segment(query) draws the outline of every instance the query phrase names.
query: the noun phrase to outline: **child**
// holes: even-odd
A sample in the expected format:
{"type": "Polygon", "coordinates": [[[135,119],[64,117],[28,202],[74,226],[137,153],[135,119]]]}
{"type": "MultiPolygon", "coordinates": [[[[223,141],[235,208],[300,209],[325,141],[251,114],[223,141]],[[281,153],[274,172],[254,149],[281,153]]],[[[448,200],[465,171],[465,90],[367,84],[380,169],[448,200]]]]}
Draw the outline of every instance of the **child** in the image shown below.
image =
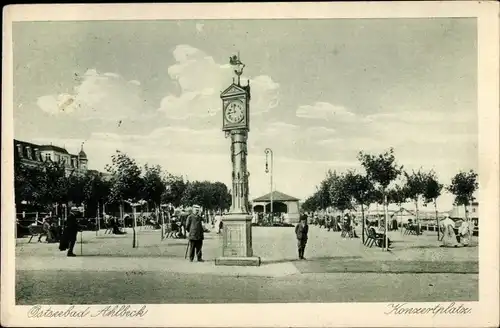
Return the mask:
{"type": "Polygon", "coordinates": [[[300,222],[296,225],[295,230],[296,235],[298,243],[298,249],[299,259],[301,260],[305,260],[304,255],[305,248],[307,243],[308,235],[307,215],[301,215],[300,220],[300,222]]]}

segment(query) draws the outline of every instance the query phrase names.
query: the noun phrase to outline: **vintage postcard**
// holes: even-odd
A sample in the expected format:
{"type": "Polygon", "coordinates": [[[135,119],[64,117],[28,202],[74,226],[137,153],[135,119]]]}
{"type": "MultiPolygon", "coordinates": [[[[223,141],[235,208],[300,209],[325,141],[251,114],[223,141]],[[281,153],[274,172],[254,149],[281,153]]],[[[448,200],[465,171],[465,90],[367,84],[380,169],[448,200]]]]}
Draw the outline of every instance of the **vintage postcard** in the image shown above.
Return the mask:
{"type": "Polygon", "coordinates": [[[66,326],[111,327],[496,327],[499,323],[499,41],[498,3],[484,2],[271,3],[60,5],[17,5],[4,8],[2,99],[2,253],[1,326],[35,327],[66,326]]]}

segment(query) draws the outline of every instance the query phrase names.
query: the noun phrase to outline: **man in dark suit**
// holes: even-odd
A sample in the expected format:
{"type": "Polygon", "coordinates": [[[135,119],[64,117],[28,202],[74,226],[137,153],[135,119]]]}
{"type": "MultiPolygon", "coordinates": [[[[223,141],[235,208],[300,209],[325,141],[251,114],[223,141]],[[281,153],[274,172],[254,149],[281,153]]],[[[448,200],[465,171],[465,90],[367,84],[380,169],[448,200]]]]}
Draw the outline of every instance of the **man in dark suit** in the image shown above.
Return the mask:
{"type": "Polygon", "coordinates": [[[76,243],[77,237],[78,232],[80,229],[78,222],[77,215],[76,211],[72,210],[68,216],[63,233],[63,237],[61,241],[60,250],[62,251],[67,249],[67,257],[74,257],[76,256],[73,251],[74,247],[76,243]]]}
{"type": "Polygon", "coordinates": [[[308,229],[309,227],[307,223],[307,217],[304,213],[300,218],[300,222],[296,225],[295,230],[297,240],[299,259],[301,260],[305,260],[304,253],[308,238],[308,229]]]}
{"type": "Polygon", "coordinates": [[[202,255],[202,249],[204,237],[204,231],[201,217],[199,213],[201,208],[197,205],[193,205],[192,212],[188,217],[186,223],[186,231],[188,232],[189,246],[190,247],[189,258],[191,262],[194,260],[194,256],[196,252],[197,262],[203,262],[202,255]]]}

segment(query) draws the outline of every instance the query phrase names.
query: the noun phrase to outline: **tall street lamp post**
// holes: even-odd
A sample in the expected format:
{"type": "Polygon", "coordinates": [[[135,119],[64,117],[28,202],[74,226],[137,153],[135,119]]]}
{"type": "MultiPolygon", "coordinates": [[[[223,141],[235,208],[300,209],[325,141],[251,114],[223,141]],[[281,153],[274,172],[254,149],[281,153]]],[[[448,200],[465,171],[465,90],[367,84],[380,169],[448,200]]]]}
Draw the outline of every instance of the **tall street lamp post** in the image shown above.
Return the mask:
{"type": "Polygon", "coordinates": [[[270,173],[270,205],[271,217],[274,222],[273,200],[273,165],[274,167],[273,160],[273,153],[272,149],[268,148],[265,149],[266,159],[266,167],[265,171],[266,173],[270,173]],[[269,171],[269,169],[268,156],[270,156],[270,165],[271,167],[269,171]]]}

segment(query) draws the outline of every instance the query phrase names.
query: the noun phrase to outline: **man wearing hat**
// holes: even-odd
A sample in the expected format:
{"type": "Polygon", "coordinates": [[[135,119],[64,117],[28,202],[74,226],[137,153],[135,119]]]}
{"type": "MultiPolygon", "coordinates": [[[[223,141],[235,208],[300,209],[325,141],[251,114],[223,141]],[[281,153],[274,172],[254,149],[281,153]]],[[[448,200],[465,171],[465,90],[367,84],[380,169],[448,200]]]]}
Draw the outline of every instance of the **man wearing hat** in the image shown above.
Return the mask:
{"type": "Polygon", "coordinates": [[[303,214],[300,217],[300,222],[296,225],[295,230],[296,235],[297,239],[298,251],[299,259],[301,260],[305,260],[304,255],[304,253],[308,238],[308,229],[309,227],[307,223],[307,215],[303,214]]]}
{"type": "Polygon", "coordinates": [[[201,207],[198,205],[194,205],[192,208],[192,213],[188,217],[186,223],[186,231],[188,232],[189,246],[190,247],[189,258],[192,263],[193,260],[196,252],[197,262],[203,262],[202,255],[202,249],[204,237],[204,232],[203,228],[202,219],[199,214],[201,207]]]}

